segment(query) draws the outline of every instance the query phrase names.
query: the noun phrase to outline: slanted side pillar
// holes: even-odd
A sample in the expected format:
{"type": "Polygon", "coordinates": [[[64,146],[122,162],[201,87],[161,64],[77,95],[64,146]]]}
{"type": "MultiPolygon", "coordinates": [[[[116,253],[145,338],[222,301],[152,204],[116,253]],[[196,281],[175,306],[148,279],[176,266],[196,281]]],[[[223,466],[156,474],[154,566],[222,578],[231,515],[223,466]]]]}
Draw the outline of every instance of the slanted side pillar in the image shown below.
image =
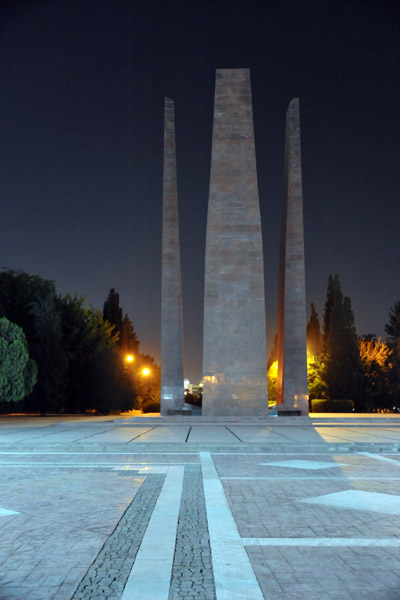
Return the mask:
{"type": "Polygon", "coordinates": [[[216,78],[211,168],[206,244],[203,361],[203,416],[266,416],[268,412],[266,364],[266,343],[263,256],[253,126],[249,69],[217,69],[216,78]]]}
{"type": "Polygon", "coordinates": [[[182,410],[184,398],[182,324],[181,277],[178,211],[176,165],[174,110],[174,102],[166,97],[165,103],[163,194],[162,249],[162,290],[161,313],[161,414],[166,415],[182,410]]]}
{"type": "Polygon", "coordinates": [[[306,308],[305,285],[304,246],[302,184],[300,138],[299,102],[297,98],[290,102],[286,119],[285,174],[280,257],[278,332],[278,367],[277,390],[278,415],[308,414],[307,350],[306,333],[306,308]]]}

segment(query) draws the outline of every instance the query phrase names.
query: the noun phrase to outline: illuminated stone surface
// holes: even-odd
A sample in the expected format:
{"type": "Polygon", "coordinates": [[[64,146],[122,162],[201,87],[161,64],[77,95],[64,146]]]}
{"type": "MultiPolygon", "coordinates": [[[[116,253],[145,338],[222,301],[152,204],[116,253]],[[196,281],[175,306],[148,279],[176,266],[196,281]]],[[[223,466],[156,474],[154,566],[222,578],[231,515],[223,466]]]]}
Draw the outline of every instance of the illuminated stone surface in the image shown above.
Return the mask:
{"type": "Polygon", "coordinates": [[[204,318],[203,366],[203,416],[226,416],[233,415],[264,416],[268,413],[267,397],[264,284],[262,241],[256,168],[249,69],[217,69],[214,114],[210,186],[206,246],[204,318]]]}
{"type": "Polygon", "coordinates": [[[300,134],[299,102],[297,98],[290,102],[286,119],[285,172],[285,183],[282,222],[282,228],[280,258],[278,334],[278,362],[277,395],[278,411],[299,411],[303,414],[308,414],[307,350],[306,333],[306,308],[305,285],[304,245],[302,186],[300,134]]]}
{"type": "Polygon", "coordinates": [[[269,466],[273,466],[286,468],[290,468],[310,470],[317,470],[331,468],[341,468],[344,466],[343,463],[332,463],[321,461],[294,460],[293,460],[286,461],[277,461],[266,463],[260,463],[260,464],[269,466]]]}
{"type": "Polygon", "coordinates": [[[300,501],[306,503],[316,505],[333,507],[339,509],[358,510],[388,514],[393,515],[400,515],[400,496],[396,495],[358,490],[352,489],[324,495],[313,498],[310,498],[300,501]]]}
{"type": "Polygon", "coordinates": [[[6,516],[19,514],[18,512],[11,510],[0,507],[0,516],[6,516]]]}
{"type": "Polygon", "coordinates": [[[177,188],[174,114],[174,102],[166,97],[165,102],[163,197],[162,267],[161,337],[161,413],[167,415],[169,411],[181,410],[184,402],[182,330],[181,287],[181,277],[177,188]]]}
{"type": "Polygon", "coordinates": [[[317,418],[229,418],[163,417],[69,416],[40,418],[1,416],[0,425],[1,504],[15,514],[3,514],[0,520],[0,550],[1,554],[0,597],[9,600],[87,600],[91,598],[114,600],[152,599],[253,600],[262,598],[277,600],[395,600],[400,596],[400,415],[341,416],[336,414],[317,418]],[[169,428],[185,430],[182,443],[170,442],[169,428]],[[268,428],[283,440],[277,445],[275,437],[259,438],[268,428]],[[336,469],[309,469],[324,463],[337,465],[336,469]],[[194,427],[203,430],[201,446],[198,437],[192,439],[194,427]],[[289,463],[301,463],[308,470],[287,468],[289,463]],[[336,429],[335,442],[321,433],[336,429]],[[247,432],[254,429],[253,442],[247,432]],[[138,441],[147,436],[147,444],[138,441]]]}

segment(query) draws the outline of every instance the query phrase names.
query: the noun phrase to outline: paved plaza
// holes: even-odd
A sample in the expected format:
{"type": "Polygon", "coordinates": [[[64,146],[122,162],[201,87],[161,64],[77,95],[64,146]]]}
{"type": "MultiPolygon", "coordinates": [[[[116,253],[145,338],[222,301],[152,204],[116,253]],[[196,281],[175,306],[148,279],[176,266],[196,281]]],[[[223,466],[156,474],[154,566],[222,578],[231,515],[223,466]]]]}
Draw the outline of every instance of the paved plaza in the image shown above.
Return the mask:
{"type": "Polygon", "coordinates": [[[399,600],[400,596],[400,417],[393,415],[321,415],[309,417],[270,417],[265,419],[178,417],[0,417],[0,600],[172,600],[176,599],[227,600],[399,600]]]}

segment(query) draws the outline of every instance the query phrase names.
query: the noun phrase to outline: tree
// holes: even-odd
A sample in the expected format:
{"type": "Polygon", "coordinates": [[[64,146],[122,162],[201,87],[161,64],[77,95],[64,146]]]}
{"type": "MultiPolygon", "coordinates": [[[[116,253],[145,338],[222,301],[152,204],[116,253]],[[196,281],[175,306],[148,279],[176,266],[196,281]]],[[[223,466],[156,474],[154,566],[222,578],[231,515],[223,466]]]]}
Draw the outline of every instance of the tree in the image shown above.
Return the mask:
{"type": "MultiPolygon", "coordinates": [[[[127,374],[117,342],[121,339],[125,347],[131,352],[137,351],[139,344],[131,322],[127,316],[122,320],[122,311],[119,307],[119,296],[111,289],[105,310],[113,324],[104,318],[102,312],[90,306],[86,307],[84,299],[77,296],[58,296],[54,282],[43,279],[37,275],[31,276],[21,271],[3,270],[0,274],[0,317],[15,316],[16,323],[25,330],[30,354],[35,357],[38,365],[37,383],[31,395],[24,400],[24,410],[32,410],[65,412],[85,410],[116,410],[120,407],[131,406],[136,396],[132,379],[127,374]],[[100,381],[103,387],[100,391],[100,381]]],[[[36,376],[35,363],[28,361],[25,373],[25,393],[31,392],[36,376]]]]}
{"type": "Polygon", "coordinates": [[[322,339],[320,329],[320,325],[318,313],[316,312],[315,307],[313,303],[311,303],[311,312],[309,322],[308,322],[306,331],[307,335],[307,351],[310,356],[316,357],[320,355],[322,351],[322,339]]]}
{"type": "Polygon", "coordinates": [[[104,320],[102,312],[90,306],[86,308],[83,297],[66,295],[57,299],[60,314],[64,348],[66,354],[68,358],[68,373],[67,410],[71,412],[91,408],[91,391],[88,385],[88,376],[92,362],[96,360],[96,354],[108,348],[115,348],[119,334],[114,334],[114,327],[109,322],[104,320]]]}
{"type": "Polygon", "coordinates": [[[273,344],[273,346],[271,350],[270,355],[267,362],[267,369],[269,370],[272,364],[276,362],[278,359],[278,336],[279,335],[275,334],[273,344]]]}
{"type": "Polygon", "coordinates": [[[276,404],[276,398],[277,378],[277,374],[278,360],[274,360],[270,365],[267,371],[268,393],[268,404],[272,406],[276,404]]]}
{"type": "Polygon", "coordinates": [[[400,399],[400,301],[394,303],[394,306],[390,309],[389,316],[389,321],[385,326],[385,330],[388,335],[387,339],[387,343],[392,352],[392,358],[390,368],[390,376],[393,396],[398,402],[400,399]]]}
{"type": "Polygon", "coordinates": [[[107,321],[114,326],[114,333],[119,335],[119,339],[121,336],[122,327],[123,319],[123,314],[122,309],[119,305],[119,294],[115,292],[115,288],[112,288],[109,293],[103,307],[103,318],[107,321]]]}
{"type": "Polygon", "coordinates": [[[114,326],[114,334],[118,336],[117,345],[121,351],[121,355],[125,355],[129,353],[138,354],[139,350],[139,342],[132,323],[127,314],[122,319],[123,311],[119,304],[119,295],[113,287],[109,293],[103,308],[103,318],[114,326]]]}
{"type": "Polygon", "coordinates": [[[96,352],[91,361],[88,370],[87,378],[88,390],[88,408],[106,414],[112,412],[131,411],[135,406],[137,395],[134,383],[131,377],[124,371],[120,355],[115,347],[103,347],[100,351],[96,352]]]}
{"type": "Polygon", "coordinates": [[[134,362],[131,370],[128,366],[128,372],[131,372],[137,393],[137,401],[138,407],[141,407],[143,403],[151,401],[158,402],[160,401],[161,378],[161,371],[160,366],[156,364],[154,358],[149,355],[140,354],[134,362]]]}
{"type": "Polygon", "coordinates": [[[360,407],[368,411],[376,409],[392,408],[393,404],[393,390],[390,378],[390,371],[393,359],[392,358],[393,351],[389,348],[388,344],[381,342],[381,338],[377,338],[373,335],[366,335],[359,339],[359,349],[363,374],[363,382],[362,391],[360,399],[360,407]]]}
{"type": "Polygon", "coordinates": [[[389,313],[389,322],[385,326],[385,330],[388,335],[387,342],[389,346],[392,350],[396,361],[400,366],[400,301],[394,304],[389,313]]]}
{"type": "Polygon", "coordinates": [[[134,330],[133,324],[126,313],[122,322],[121,330],[119,339],[117,343],[120,348],[123,355],[130,353],[135,354],[139,354],[139,347],[140,343],[134,330]]]}
{"type": "Polygon", "coordinates": [[[328,387],[326,381],[326,360],[323,354],[313,357],[308,362],[307,368],[308,378],[308,383],[309,399],[328,399],[328,387]]]}
{"type": "Polygon", "coordinates": [[[0,320],[0,402],[17,402],[22,399],[31,392],[36,380],[36,364],[29,356],[27,342],[22,328],[3,317],[0,320]]]}
{"type": "Polygon", "coordinates": [[[384,367],[387,366],[393,351],[388,344],[381,341],[381,336],[377,339],[375,335],[371,334],[363,336],[359,339],[359,345],[360,357],[363,362],[370,364],[374,363],[380,367],[384,367]]]}
{"type": "Polygon", "coordinates": [[[341,288],[338,274],[333,275],[335,276],[329,275],[328,279],[327,296],[324,312],[324,332],[323,337],[324,345],[326,346],[328,340],[330,329],[331,314],[337,294],[341,294],[341,288]]]}
{"type": "Polygon", "coordinates": [[[64,348],[60,314],[57,308],[55,292],[50,292],[47,296],[39,298],[31,304],[31,314],[35,317],[34,326],[35,336],[34,357],[38,367],[38,383],[30,400],[31,408],[37,409],[42,413],[52,411],[52,412],[65,410],[68,366],[68,358],[64,348]]]}
{"type": "Polygon", "coordinates": [[[55,294],[55,285],[53,281],[44,279],[37,275],[30,275],[20,270],[16,271],[9,269],[3,269],[0,273],[0,317],[5,317],[10,321],[20,326],[23,330],[27,340],[30,353],[31,355],[33,349],[35,334],[34,316],[30,310],[31,304],[40,298],[44,298],[50,293],[55,294]]]}
{"type": "Polygon", "coordinates": [[[324,337],[326,358],[325,381],[327,385],[329,399],[354,399],[359,397],[362,373],[357,337],[354,325],[354,317],[351,305],[351,300],[347,297],[343,298],[338,275],[329,278],[324,318],[324,337]]]}

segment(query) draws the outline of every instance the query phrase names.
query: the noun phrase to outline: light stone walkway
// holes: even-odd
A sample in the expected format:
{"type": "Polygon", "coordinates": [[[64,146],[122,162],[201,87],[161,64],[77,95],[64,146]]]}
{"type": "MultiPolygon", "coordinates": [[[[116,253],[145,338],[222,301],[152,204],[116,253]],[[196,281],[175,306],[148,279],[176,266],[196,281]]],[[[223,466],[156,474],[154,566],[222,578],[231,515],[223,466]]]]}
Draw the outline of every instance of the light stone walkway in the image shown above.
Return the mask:
{"type": "Polygon", "coordinates": [[[176,599],[227,600],[243,599],[304,600],[400,600],[400,419],[396,417],[322,416],[316,418],[272,418],[261,420],[178,418],[0,418],[0,600],[172,600],[176,599]]]}

